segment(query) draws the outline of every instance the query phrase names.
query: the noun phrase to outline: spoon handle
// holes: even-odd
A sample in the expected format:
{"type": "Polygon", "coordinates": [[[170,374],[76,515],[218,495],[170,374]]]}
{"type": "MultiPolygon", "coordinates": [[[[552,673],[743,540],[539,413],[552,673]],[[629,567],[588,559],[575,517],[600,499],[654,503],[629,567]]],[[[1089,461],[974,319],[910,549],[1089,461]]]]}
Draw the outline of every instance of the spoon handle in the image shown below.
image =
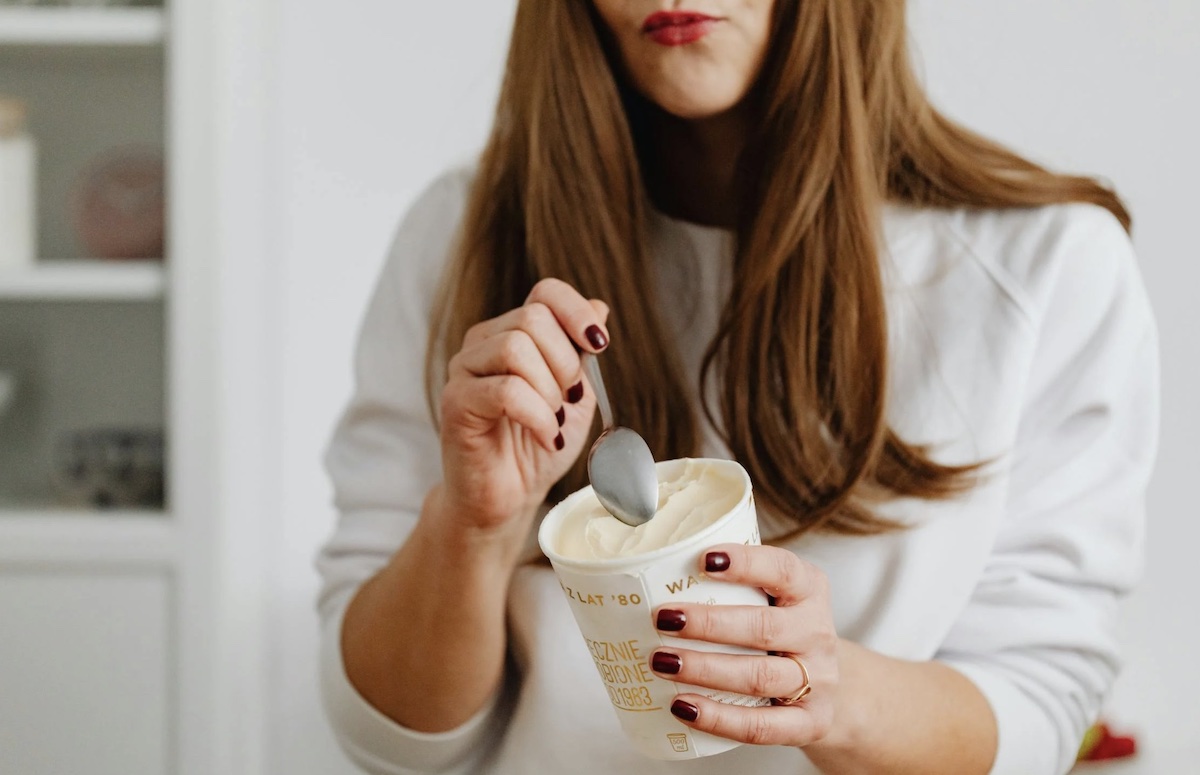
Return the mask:
{"type": "Polygon", "coordinates": [[[595,393],[603,425],[603,430],[608,430],[614,426],[612,413],[597,356],[586,352],[582,358],[583,367],[595,393]]]}

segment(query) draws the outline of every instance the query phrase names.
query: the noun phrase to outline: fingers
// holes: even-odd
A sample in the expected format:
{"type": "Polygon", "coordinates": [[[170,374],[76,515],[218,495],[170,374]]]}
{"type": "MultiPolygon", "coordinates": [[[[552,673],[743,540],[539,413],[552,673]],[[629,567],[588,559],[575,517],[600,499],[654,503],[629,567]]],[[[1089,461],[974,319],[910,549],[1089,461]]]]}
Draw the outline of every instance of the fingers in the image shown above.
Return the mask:
{"type": "Polygon", "coordinates": [[[464,345],[513,327],[513,316],[528,307],[541,307],[557,322],[558,326],[579,350],[599,352],[606,348],[609,341],[609,333],[605,325],[609,310],[606,304],[598,300],[588,300],[569,284],[557,279],[545,279],[536,284],[522,307],[476,325],[467,334],[464,345]]]}
{"type": "Polygon", "coordinates": [[[598,353],[606,349],[610,340],[605,323],[607,308],[599,309],[570,285],[560,280],[550,278],[536,283],[525,304],[542,303],[551,310],[562,328],[576,345],[582,350],[598,353]]]}
{"type": "Polygon", "coordinates": [[[690,603],[672,603],[655,613],[656,628],[680,638],[743,646],[770,651],[798,651],[798,639],[813,649],[831,649],[838,639],[828,610],[829,592],[827,578],[819,568],[798,558],[788,550],[772,547],[727,544],[714,547],[700,559],[705,575],[715,580],[760,588],[775,598],[776,606],[713,606],[690,603]]]}
{"type": "Polygon", "coordinates": [[[448,385],[443,392],[442,417],[448,421],[506,417],[530,430],[549,451],[563,449],[564,439],[558,428],[568,422],[564,402],[576,404],[585,396],[580,351],[599,352],[609,346],[608,332],[604,325],[610,309],[603,301],[585,299],[571,285],[558,280],[544,280],[536,285],[523,306],[473,326],[464,337],[462,348],[450,361],[448,385]],[[531,398],[540,398],[540,407],[531,398]]]}
{"type": "Polygon", "coordinates": [[[544,280],[536,286],[523,306],[473,326],[464,337],[462,351],[468,351],[494,337],[513,331],[522,331],[531,338],[563,392],[574,390],[580,392],[582,377],[579,355],[581,350],[600,351],[608,346],[608,333],[604,325],[609,313],[608,305],[598,300],[585,300],[572,286],[557,280],[544,280]]]}
{"type": "Polygon", "coordinates": [[[651,656],[650,664],[653,671],[666,679],[682,683],[757,697],[771,698],[791,696],[802,687],[807,677],[794,660],[779,656],[749,656],[678,649],[659,650],[651,656]]]}
{"type": "MultiPolygon", "coordinates": [[[[579,354],[549,308],[542,304],[533,303],[523,306],[472,327],[465,337],[461,354],[466,354],[499,338],[522,334],[532,348],[521,345],[521,351],[506,354],[515,357],[534,357],[545,365],[558,386],[558,392],[563,393],[582,379],[579,354]]],[[[506,364],[494,363],[491,368],[501,368],[506,364]]]]}
{"type": "Polygon", "coordinates": [[[702,557],[700,563],[706,575],[714,579],[763,589],[780,606],[793,606],[808,598],[824,595],[828,587],[827,579],[820,569],[796,556],[793,552],[778,547],[730,544],[713,547],[702,557]]]}
{"type": "Polygon", "coordinates": [[[722,737],[754,745],[781,745],[804,746],[821,739],[827,735],[832,723],[831,704],[825,703],[812,710],[802,704],[790,707],[770,706],[749,708],[723,704],[695,694],[678,695],[672,704],[671,712],[689,727],[722,737]]]}
{"type": "MultiPolygon", "coordinates": [[[[521,377],[542,397],[552,411],[557,411],[563,406],[565,389],[556,377],[542,351],[529,333],[520,328],[501,332],[464,349],[452,358],[449,367],[451,376],[462,371],[474,377],[485,377],[509,375],[521,377]]],[[[572,349],[570,356],[575,356],[572,349]]]]}
{"type": "Polygon", "coordinates": [[[828,581],[821,570],[783,549],[757,546],[721,545],[712,548],[699,561],[706,575],[715,580],[760,588],[776,599],[775,606],[731,606],[672,603],[654,612],[656,629],[677,638],[747,647],[788,656],[726,654],[671,647],[655,650],[649,663],[653,671],[664,678],[693,686],[766,698],[791,697],[808,684],[813,692],[793,705],[750,708],[724,704],[694,693],[677,696],[670,710],[682,722],[695,729],[749,744],[806,746],[827,736],[832,726],[835,689],[838,683],[838,640],[830,606],[828,581]]]}
{"type": "Polygon", "coordinates": [[[450,381],[442,395],[443,418],[446,424],[468,424],[474,419],[488,425],[502,418],[508,418],[530,431],[541,446],[550,452],[562,450],[564,443],[556,413],[539,393],[522,377],[510,375],[482,377],[471,381],[450,381]]]}
{"type": "Polygon", "coordinates": [[[736,606],[672,603],[657,612],[655,621],[658,631],[679,638],[746,647],[768,651],[793,651],[799,634],[794,611],[768,606],[736,606]]]}

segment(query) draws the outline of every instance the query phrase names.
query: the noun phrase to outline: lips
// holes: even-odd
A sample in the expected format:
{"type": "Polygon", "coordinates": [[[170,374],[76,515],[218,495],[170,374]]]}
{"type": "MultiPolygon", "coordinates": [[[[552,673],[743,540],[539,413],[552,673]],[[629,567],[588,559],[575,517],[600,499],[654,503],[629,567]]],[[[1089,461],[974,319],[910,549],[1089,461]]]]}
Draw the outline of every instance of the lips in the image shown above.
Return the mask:
{"type": "Polygon", "coordinates": [[[642,32],[656,42],[667,46],[683,45],[694,42],[708,34],[719,19],[701,13],[685,11],[660,11],[648,16],[643,25],[642,32]]]}

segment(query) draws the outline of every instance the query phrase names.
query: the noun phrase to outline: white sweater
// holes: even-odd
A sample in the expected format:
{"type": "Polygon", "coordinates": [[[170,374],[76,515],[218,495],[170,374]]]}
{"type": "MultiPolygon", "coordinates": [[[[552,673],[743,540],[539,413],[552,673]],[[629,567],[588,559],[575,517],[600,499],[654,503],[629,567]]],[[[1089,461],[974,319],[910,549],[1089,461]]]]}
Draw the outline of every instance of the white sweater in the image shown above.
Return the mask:
{"type": "MultiPolygon", "coordinates": [[[[888,420],[904,440],[929,446],[946,464],[995,460],[986,481],[963,498],[943,503],[909,499],[890,502],[884,512],[911,525],[909,530],[867,539],[814,535],[785,544],[827,572],[839,635],[894,658],[944,661],[974,681],[995,711],[1000,732],[995,775],[1049,775],[1068,771],[1085,728],[1094,720],[1119,668],[1114,631],[1117,598],[1136,581],[1143,542],[1143,498],[1156,447],[1158,399],[1156,329],[1127,236],[1110,214],[1093,206],[1071,205],[1016,211],[945,211],[890,207],[885,214],[884,274],[888,294],[891,358],[888,420]]],[[[815,769],[797,749],[743,747],[719,756],[675,764],[648,760],[626,743],[552,570],[542,564],[524,564],[515,573],[508,597],[510,676],[495,701],[459,729],[433,736],[399,727],[366,703],[346,679],[338,642],[343,613],[359,585],[385,564],[411,531],[426,493],[441,477],[439,447],[423,393],[422,363],[434,289],[462,216],[471,173],[459,170],[436,181],[413,207],[400,228],[363,324],[357,354],[357,389],[327,453],[341,519],[317,562],[325,582],[318,604],[323,625],[322,684],[327,711],[342,747],[367,772],[592,773],[815,773],[815,769]]],[[[655,216],[652,247],[662,303],[689,371],[695,375],[728,288],[732,235],[655,216]]],[[[705,456],[729,457],[709,428],[705,456]]]]}

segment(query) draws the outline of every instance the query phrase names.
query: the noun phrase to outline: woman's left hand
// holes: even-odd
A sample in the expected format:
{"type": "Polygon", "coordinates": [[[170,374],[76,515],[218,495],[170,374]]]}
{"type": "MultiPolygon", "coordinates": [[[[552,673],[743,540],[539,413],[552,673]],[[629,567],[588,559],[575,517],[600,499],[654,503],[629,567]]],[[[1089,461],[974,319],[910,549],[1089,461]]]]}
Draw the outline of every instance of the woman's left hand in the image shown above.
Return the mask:
{"type": "Polygon", "coordinates": [[[667,605],[655,612],[657,629],[678,638],[762,649],[773,655],[751,656],[723,654],[668,647],[657,649],[651,656],[651,669],[665,679],[713,689],[775,699],[772,706],[748,708],[723,704],[696,694],[678,694],[671,707],[672,713],[694,729],[749,744],[806,746],[826,738],[833,724],[834,699],[838,684],[838,639],[833,622],[827,578],[821,570],[784,549],[764,546],[722,545],[711,548],[701,559],[702,570],[712,579],[761,588],[774,599],[774,606],[728,606],[680,603],[667,605]],[[802,690],[806,677],[796,659],[803,663],[811,691],[793,705],[780,705],[779,698],[791,698],[802,690]]]}

